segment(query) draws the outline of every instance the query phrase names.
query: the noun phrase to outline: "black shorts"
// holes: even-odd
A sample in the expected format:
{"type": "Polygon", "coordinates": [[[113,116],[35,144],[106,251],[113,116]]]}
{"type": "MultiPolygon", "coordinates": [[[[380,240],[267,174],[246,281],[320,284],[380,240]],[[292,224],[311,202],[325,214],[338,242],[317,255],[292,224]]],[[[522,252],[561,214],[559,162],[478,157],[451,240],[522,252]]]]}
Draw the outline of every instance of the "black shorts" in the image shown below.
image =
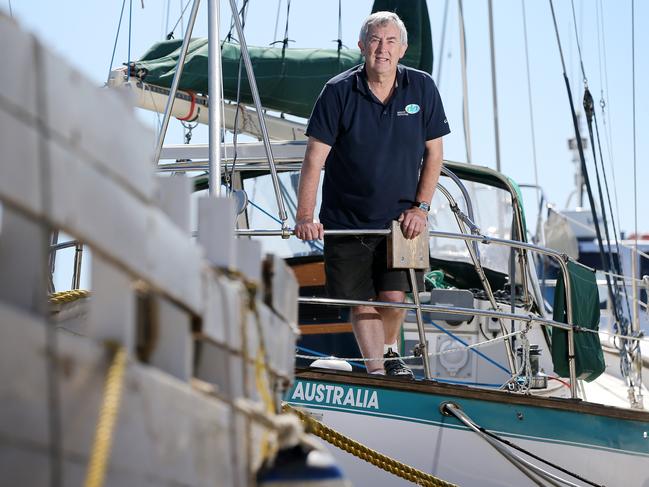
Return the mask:
{"type": "MultiPolygon", "coordinates": [[[[324,237],[324,258],[327,292],[330,298],[361,300],[368,300],[377,298],[379,291],[400,291],[411,292],[411,288],[408,269],[388,269],[387,262],[387,236],[360,236],[334,235],[324,237]]],[[[420,292],[424,290],[423,271],[416,271],[417,287],[420,292]]]]}

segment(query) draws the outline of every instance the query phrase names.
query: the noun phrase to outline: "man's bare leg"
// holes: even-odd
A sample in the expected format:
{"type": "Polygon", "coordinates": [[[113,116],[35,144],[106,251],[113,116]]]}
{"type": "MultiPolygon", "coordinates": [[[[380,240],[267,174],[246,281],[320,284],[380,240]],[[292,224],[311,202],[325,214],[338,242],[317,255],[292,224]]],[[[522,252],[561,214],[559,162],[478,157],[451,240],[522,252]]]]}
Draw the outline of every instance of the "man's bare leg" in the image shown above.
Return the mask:
{"type": "MultiPolygon", "coordinates": [[[[390,308],[377,308],[369,306],[357,306],[352,309],[352,326],[358,344],[364,358],[371,358],[382,357],[384,353],[384,345],[395,343],[398,339],[405,314],[405,310],[390,308]]],[[[396,302],[403,302],[405,298],[405,293],[401,291],[380,291],[379,296],[379,301],[396,302]]],[[[376,373],[383,370],[383,363],[379,361],[366,362],[367,373],[376,373]]]]}
{"type": "MultiPolygon", "coordinates": [[[[384,334],[384,340],[383,344],[388,345],[395,343],[399,337],[402,324],[405,316],[406,310],[394,308],[377,308],[382,318],[384,334]]],[[[380,291],[378,297],[379,301],[394,302],[402,303],[405,299],[405,293],[401,291],[380,291]]],[[[381,354],[383,354],[383,348],[381,348],[381,354]]]]}
{"type": "MultiPolygon", "coordinates": [[[[352,323],[354,334],[362,354],[364,358],[377,358],[383,356],[383,349],[385,338],[383,320],[381,313],[375,307],[369,306],[357,306],[352,309],[352,323]]],[[[384,370],[382,360],[370,361],[366,363],[367,373],[377,373],[384,370]]]]}

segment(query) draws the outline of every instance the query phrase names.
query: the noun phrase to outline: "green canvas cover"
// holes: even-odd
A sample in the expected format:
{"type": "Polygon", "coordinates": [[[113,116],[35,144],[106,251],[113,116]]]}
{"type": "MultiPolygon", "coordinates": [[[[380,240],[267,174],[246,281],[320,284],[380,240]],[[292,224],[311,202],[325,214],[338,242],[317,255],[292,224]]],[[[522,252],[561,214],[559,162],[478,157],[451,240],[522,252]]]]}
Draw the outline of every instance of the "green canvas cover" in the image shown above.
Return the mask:
{"type": "MultiPolygon", "coordinates": [[[[600,316],[599,301],[595,273],[591,270],[575,262],[569,261],[568,267],[571,289],[571,300],[573,307],[573,323],[581,327],[594,330],[598,329],[600,316]]],[[[587,332],[574,332],[576,374],[577,378],[590,382],[603,373],[605,368],[604,356],[598,334],[587,332]]],[[[552,343],[552,356],[555,373],[562,377],[569,377],[568,350],[568,332],[554,327],[551,331],[552,343]]],[[[553,319],[567,324],[567,317],[564,280],[561,275],[557,282],[555,293],[553,319]]]]}
{"type": "MultiPolygon", "coordinates": [[[[360,51],[355,49],[310,49],[248,46],[262,105],[266,108],[306,118],[310,116],[313,105],[326,82],[334,76],[363,62],[360,51]]],[[[404,21],[409,34],[409,47],[401,63],[430,73],[432,69],[432,44],[429,18],[425,0],[376,0],[371,11],[384,10],[396,11],[404,21]]],[[[169,40],[153,45],[135,65],[135,72],[147,83],[161,86],[170,87],[175,73],[182,40],[169,40]]],[[[180,89],[206,94],[208,90],[208,44],[206,38],[195,38],[190,41],[182,77],[179,84],[180,89]]],[[[237,43],[223,42],[222,47],[223,90],[225,99],[236,100],[239,69],[240,49],[237,43]]],[[[240,85],[240,100],[248,105],[253,102],[245,69],[241,69],[242,77],[240,85]]]]}

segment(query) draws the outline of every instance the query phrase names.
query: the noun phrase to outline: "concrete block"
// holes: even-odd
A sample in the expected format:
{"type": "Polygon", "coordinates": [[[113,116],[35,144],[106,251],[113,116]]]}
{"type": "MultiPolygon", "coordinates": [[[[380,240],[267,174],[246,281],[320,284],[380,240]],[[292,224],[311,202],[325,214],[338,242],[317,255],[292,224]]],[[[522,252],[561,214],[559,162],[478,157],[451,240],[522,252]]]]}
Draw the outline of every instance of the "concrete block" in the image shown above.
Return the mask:
{"type": "Polygon", "coordinates": [[[267,254],[268,263],[266,267],[268,274],[265,279],[270,287],[266,294],[270,298],[267,302],[275,311],[276,313],[290,323],[297,324],[298,308],[297,300],[299,291],[299,286],[294,274],[288,265],[279,257],[272,254],[267,254]]]}
{"type": "Polygon", "coordinates": [[[226,325],[226,339],[229,347],[236,351],[241,351],[242,345],[242,337],[241,333],[242,319],[241,315],[245,296],[245,290],[240,282],[223,278],[219,280],[222,293],[222,297],[224,316],[224,321],[226,325]]]}
{"type": "Polygon", "coordinates": [[[192,181],[183,175],[174,175],[169,177],[158,177],[159,196],[158,201],[160,207],[167,216],[184,232],[189,236],[190,228],[190,201],[192,186],[192,181]]]}
{"type": "MultiPolygon", "coordinates": [[[[42,185],[39,148],[39,133],[33,126],[25,123],[0,107],[0,156],[0,201],[6,201],[31,212],[39,215],[43,209],[41,183],[42,185]]],[[[10,70],[4,69],[0,75],[0,79],[4,78],[10,70]]],[[[4,51],[12,51],[11,48],[4,51]]],[[[5,22],[1,18],[0,22],[5,22]]]]}
{"type": "Polygon", "coordinates": [[[146,257],[144,261],[146,263],[145,274],[156,286],[170,296],[180,301],[197,315],[202,315],[204,311],[203,288],[203,271],[207,271],[207,266],[204,260],[203,250],[198,246],[159,209],[151,206],[147,212],[147,223],[145,239],[146,257]]]}
{"type": "MultiPolygon", "coordinates": [[[[32,313],[0,300],[0,377],[0,438],[3,438],[1,452],[5,450],[5,442],[28,445],[46,443],[49,439],[49,420],[47,396],[48,385],[47,370],[44,361],[46,346],[46,332],[44,320],[32,313]]],[[[7,483],[7,485],[35,485],[30,483],[7,483]]],[[[9,471],[2,468],[4,485],[5,474],[9,471]]],[[[0,453],[1,464],[7,459],[0,453]]]]}
{"type": "Polygon", "coordinates": [[[207,338],[199,338],[196,339],[195,348],[196,352],[196,367],[194,373],[196,378],[209,383],[215,385],[220,393],[227,397],[231,397],[230,374],[229,370],[230,364],[230,352],[222,345],[218,344],[207,338]]]}
{"type": "Polygon", "coordinates": [[[268,362],[268,367],[274,371],[277,366],[279,338],[282,338],[274,331],[273,312],[266,305],[259,301],[256,304],[259,314],[260,324],[263,334],[264,344],[269,363],[268,362]]]}
{"type": "Polygon", "coordinates": [[[203,197],[198,200],[198,240],[205,250],[208,261],[214,266],[229,269],[234,269],[236,265],[236,249],[234,233],[235,213],[234,202],[228,198],[203,197]]]}
{"type": "Polygon", "coordinates": [[[44,315],[47,309],[47,281],[49,232],[48,228],[29,219],[12,209],[4,206],[2,230],[0,238],[0,300],[11,304],[33,313],[44,315]]]}
{"type": "Polygon", "coordinates": [[[222,344],[227,343],[226,332],[226,308],[237,304],[226,301],[224,288],[219,278],[212,269],[206,269],[204,273],[204,283],[203,287],[204,293],[205,312],[203,316],[201,333],[217,343],[222,344]]]}
{"type": "Polygon", "coordinates": [[[245,334],[247,339],[246,348],[247,346],[247,351],[252,361],[254,361],[260,346],[260,340],[255,314],[250,311],[248,311],[245,316],[245,334]]]}
{"type": "Polygon", "coordinates": [[[90,305],[88,335],[96,339],[116,342],[124,346],[129,352],[133,352],[135,344],[135,324],[136,308],[135,295],[132,285],[131,277],[119,270],[95,253],[92,260],[91,274],[93,295],[90,305]]]}
{"type": "Polygon", "coordinates": [[[193,343],[191,333],[191,318],[188,313],[182,310],[165,299],[160,297],[153,297],[153,326],[157,330],[155,343],[150,360],[151,364],[183,381],[189,381],[192,376],[193,360],[193,343]]]}
{"type": "Polygon", "coordinates": [[[50,215],[56,225],[105,254],[121,262],[128,268],[146,278],[146,245],[148,228],[147,221],[149,207],[117,182],[98,171],[96,167],[86,164],[70,149],[49,141],[50,164],[51,200],[50,215]]]}
{"type": "Polygon", "coordinates": [[[245,237],[236,239],[237,252],[236,253],[237,263],[236,267],[248,281],[259,286],[263,283],[262,282],[261,241],[255,240],[245,237]]]}
{"type": "Polygon", "coordinates": [[[54,132],[59,143],[73,149],[84,162],[92,164],[100,168],[114,179],[129,187],[132,192],[149,201],[153,199],[155,187],[152,158],[154,143],[153,133],[134,118],[132,108],[127,105],[123,97],[97,86],[76,69],[68,65],[59,55],[43,51],[42,68],[47,82],[42,85],[45,92],[45,102],[46,126],[54,132]]]}
{"type": "Polygon", "coordinates": [[[244,487],[250,485],[249,479],[250,465],[250,456],[249,454],[252,450],[249,419],[241,413],[235,412],[233,415],[233,437],[232,441],[233,465],[233,471],[234,485],[238,487],[244,487]]]}
{"type": "Polygon", "coordinates": [[[37,75],[35,55],[35,40],[32,35],[22,30],[13,19],[6,16],[0,16],[0,45],[11,46],[11,49],[3,49],[0,53],[0,65],[6,68],[0,70],[0,97],[4,100],[2,105],[10,105],[15,112],[32,119],[37,117],[37,99],[36,95],[37,83],[41,82],[37,75]]]}

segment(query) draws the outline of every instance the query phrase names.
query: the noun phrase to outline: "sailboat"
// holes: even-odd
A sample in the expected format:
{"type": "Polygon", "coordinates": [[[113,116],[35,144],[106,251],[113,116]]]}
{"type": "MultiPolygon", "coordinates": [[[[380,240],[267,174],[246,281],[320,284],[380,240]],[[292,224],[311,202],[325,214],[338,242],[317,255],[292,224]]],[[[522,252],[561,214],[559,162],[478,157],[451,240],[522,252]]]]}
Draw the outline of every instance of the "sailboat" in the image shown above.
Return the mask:
{"type": "MultiPolygon", "coordinates": [[[[298,409],[308,427],[337,438],[336,444],[361,453],[363,460],[342,451],[335,455],[356,485],[399,485],[394,471],[409,481],[425,485],[567,485],[619,485],[621,475],[625,484],[642,486],[647,480],[649,414],[644,410],[621,407],[612,394],[605,394],[600,405],[582,390],[585,379],[606,389],[626,390],[624,382],[603,373],[596,330],[599,305],[591,271],[565,258],[562,253],[528,243],[524,214],[516,184],[500,173],[484,167],[447,161],[445,174],[433,205],[434,230],[428,245],[431,266],[439,273],[427,293],[413,295],[413,303],[404,304],[409,310],[401,346],[421,379],[414,381],[370,377],[365,374],[332,369],[342,359],[350,365],[359,354],[342,355],[343,349],[314,350],[325,355],[319,367],[297,369],[294,382],[284,397],[287,409],[298,409]],[[547,311],[531,256],[536,251],[554,259],[562,272],[564,303],[556,302],[554,315],[547,311]],[[388,473],[364,461],[369,457],[386,466],[388,473]],[[584,288],[572,285],[584,280],[584,288]],[[338,360],[327,359],[334,352],[338,360]]],[[[300,289],[300,321],[303,340],[329,330],[321,340],[352,343],[345,311],[351,303],[322,297],[322,260],[318,247],[290,239],[290,223],[280,217],[281,227],[259,202],[291,201],[304,149],[297,122],[284,122],[279,115],[274,122],[294,135],[289,141],[271,142],[272,125],[258,120],[257,135],[270,138],[262,144],[224,145],[221,155],[232,178],[232,187],[246,191],[252,202],[238,218],[237,236],[259,240],[279,237],[274,245],[294,270],[300,289]]],[[[210,100],[190,91],[179,93],[172,80],[167,87],[150,83],[149,73],[138,79],[138,64],[113,80],[125,80],[148,97],[161,96],[167,105],[167,96],[182,99],[167,111],[192,120],[210,100]]],[[[174,172],[206,169],[207,147],[162,147],[163,171],[174,172]]],[[[288,338],[268,337],[279,357],[284,356],[288,338]]],[[[204,373],[200,377],[207,387],[226,383],[225,377],[204,373]]],[[[226,346],[222,337],[203,337],[204,351],[215,345],[226,346]]],[[[302,363],[310,363],[316,357],[300,341],[302,363]]],[[[240,321],[224,317],[235,337],[240,321]]],[[[274,311],[288,313],[273,297],[274,311]]],[[[291,277],[277,284],[278,288],[290,287],[291,277]]],[[[231,120],[242,108],[234,104],[231,120]]],[[[247,113],[261,114],[260,105],[247,113]]],[[[208,181],[195,181],[202,188],[208,181]]],[[[172,277],[181,281],[182,273],[172,277]]]]}
{"type": "MultiPolygon", "coordinates": [[[[394,485],[443,481],[460,485],[620,485],[644,485],[647,481],[649,414],[641,403],[627,403],[627,382],[606,365],[598,333],[600,306],[594,272],[558,251],[527,243],[528,232],[519,187],[507,177],[489,168],[448,161],[432,206],[428,261],[435,273],[429,289],[412,297],[401,341],[402,351],[420,378],[415,382],[364,375],[361,357],[352,340],[347,308],[359,303],[323,297],[324,280],[321,250],[317,244],[285,240],[267,245],[286,257],[300,283],[300,363],[294,384],[284,399],[287,409],[296,410],[305,421],[343,450],[336,456],[352,480],[359,485],[394,485]],[[534,253],[554,261],[561,277],[550,308],[541,289],[534,253]],[[373,452],[384,455],[372,463],[373,452]]],[[[270,129],[264,144],[244,143],[224,146],[222,156],[237,188],[255,197],[240,218],[238,235],[262,240],[289,236],[285,218],[275,219],[263,206],[279,198],[294,208],[297,174],[304,153],[303,130],[296,124],[277,132],[273,143],[273,123],[283,124],[283,118],[267,114],[270,129]],[[278,164],[268,158],[268,146],[278,164]]],[[[298,90],[262,88],[286,82],[292,55],[309,57],[285,46],[251,51],[251,66],[262,73],[260,103],[254,102],[257,116],[263,108],[300,116],[307,114],[298,90]],[[289,97],[295,91],[296,97],[284,103],[276,93],[289,97]]],[[[180,41],[156,45],[128,71],[142,91],[159,92],[171,83],[168,69],[180,55],[180,41]],[[177,53],[169,59],[172,47],[177,53]]],[[[162,150],[166,171],[199,170],[206,165],[186,159],[206,159],[205,149],[175,146],[162,150]]],[[[206,91],[194,84],[186,94],[171,93],[185,102],[178,107],[180,116],[195,115],[192,90],[206,91]]],[[[235,71],[238,59],[236,47],[224,44],[224,73],[235,71]]],[[[187,52],[193,68],[202,41],[193,41],[187,52]]],[[[331,50],[323,56],[335,64],[344,58],[341,51],[331,50]]],[[[614,339],[638,344],[642,338],[615,334],[614,339]]],[[[229,107],[233,114],[252,111],[239,103],[229,107]]],[[[407,2],[389,6],[380,6],[408,13],[407,2]]],[[[242,101],[230,82],[227,98],[242,101]]],[[[636,382],[634,392],[642,396],[645,386],[636,382]]],[[[311,101],[320,87],[314,87],[311,101]]]]}

